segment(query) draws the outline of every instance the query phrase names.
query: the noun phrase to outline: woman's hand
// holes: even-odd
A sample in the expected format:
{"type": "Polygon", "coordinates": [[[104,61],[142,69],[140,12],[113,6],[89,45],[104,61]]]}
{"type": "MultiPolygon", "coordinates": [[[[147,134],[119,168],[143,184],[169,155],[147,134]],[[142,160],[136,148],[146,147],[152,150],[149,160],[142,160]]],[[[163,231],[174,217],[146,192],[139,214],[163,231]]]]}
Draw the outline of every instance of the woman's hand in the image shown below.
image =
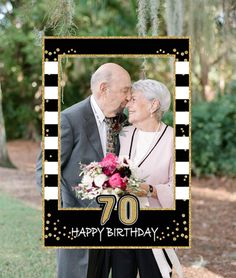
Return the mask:
{"type": "MultiPolygon", "coordinates": [[[[147,197],[149,190],[149,184],[143,183],[141,183],[139,189],[141,189],[137,192],[136,190],[135,192],[129,191],[129,193],[133,194],[139,197],[147,197]]],[[[156,198],[157,198],[157,191],[153,186],[153,191],[151,195],[151,197],[156,198]]]]}

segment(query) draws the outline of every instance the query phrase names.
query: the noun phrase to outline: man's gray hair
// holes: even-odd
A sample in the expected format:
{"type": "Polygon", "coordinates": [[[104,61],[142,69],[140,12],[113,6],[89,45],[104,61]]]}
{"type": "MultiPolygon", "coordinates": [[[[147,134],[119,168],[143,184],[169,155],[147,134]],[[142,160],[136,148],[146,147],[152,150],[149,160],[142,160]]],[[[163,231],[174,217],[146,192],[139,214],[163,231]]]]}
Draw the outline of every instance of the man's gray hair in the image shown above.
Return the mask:
{"type": "Polygon", "coordinates": [[[133,90],[137,90],[142,92],[146,99],[150,100],[150,101],[154,99],[158,99],[160,103],[160,111],[164,112],[168,111],[170,106],[171,100],[171,95],[167,87],[162,83],[158,81],[150,79],[146,79],[144,80],[140,80],[136,82],[133,83],[132,88],[133,90]]]}

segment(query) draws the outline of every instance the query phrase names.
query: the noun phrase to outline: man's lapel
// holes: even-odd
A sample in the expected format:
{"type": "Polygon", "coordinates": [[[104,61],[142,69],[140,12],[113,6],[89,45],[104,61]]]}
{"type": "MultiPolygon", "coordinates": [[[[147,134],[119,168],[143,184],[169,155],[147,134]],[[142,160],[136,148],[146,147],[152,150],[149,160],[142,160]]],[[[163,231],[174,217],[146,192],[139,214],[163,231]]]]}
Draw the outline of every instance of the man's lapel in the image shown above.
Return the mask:
{"type": "Polygon", "coordinates": [[[88,98],[85,104],[85,109],[83,126],[84,126],[84,130],[87,136],[89,141],[93,147],[98,154],[101,161],[104,155],[103,156],[103,152],[101,142],[97,125],[96,121],[90,102],[90,98],[88,98]]]}

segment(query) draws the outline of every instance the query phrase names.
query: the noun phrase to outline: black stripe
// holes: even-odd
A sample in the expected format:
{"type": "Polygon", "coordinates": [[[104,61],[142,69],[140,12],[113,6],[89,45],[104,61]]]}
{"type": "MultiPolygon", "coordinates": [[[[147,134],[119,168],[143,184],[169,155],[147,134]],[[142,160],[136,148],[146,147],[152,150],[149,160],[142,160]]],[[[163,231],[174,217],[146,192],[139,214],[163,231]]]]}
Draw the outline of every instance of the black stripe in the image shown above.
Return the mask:
{"type": "Polygon", "coordinates": [[[182,100],[176,99],[176,111],[189,111],[189,100],[182,100]]]}
{"type": "Polygon", "coordinates": [[[52,150],[46,149],[45,152],[45,160],[50,161],[58,161],[58,150],[52,150]]]}
{"type": "Polygon", "coordinates": [[[189,160],[189,150],[176,150],[176,161],[182,162],[186,161],[187,163],[189,160]]]}
{"type": "Polygon", "coordinates": [[[44,105],[45,112],[46,111],[58,111],[58,100],[56,99],[46,99],[44,105]]]}
{"type": "Polygon", "coordinates": [[[162,249],[165,257],[171,269],[172,269],[172,264],[165,250],[166,249],[162,249]]]}
{"type": "Polygon", "coordinates": [[[183,125],[177,124],[176,127],[176,136],[183,136],[183,135],[188,137],[189,135],[189,125],[183,125]]]}
{"type": "Polygon", "coordinates": [[[56,74],[49,74],[51,75],[46,74],[44,75],[45,79],[44,77],[45,86],[52,86],[57,87],[58,85],[58,75],[56,74]]]}
{"type": "Polygon", "coordinates": [[[188,187],[189,185],[189,175],[176,175],[176,184],[177,188],[179,186],[184,186],[188,187]]]}
{"type": "Polygon", "coordinates": [[[58,175],[45,175],[45,186],[52,187],[58,186],[58,175]]]}
{"type": "Polygon", "coordinates": [[[187,74],[184,75],[180,74],[176,74],[176,86],[189,86],[189,75],[187,74]]]}
{"type": "Polygon", "coordinates": [[[132,135],[130,148],[129,153],[129,160],[131,158],[131,154],[133,143],[134,136],[137,130],[137,128],[135,128],[132,135]]]}
{"type": "Polygon", "coordinates": [[[58,136],[58,125],[45,125],[44,132],[45,130],[44,134],[45,132],[44,136],[58,136]]]}
{"type": "Polygon", "coordinates": [[[154,38],[149,39],[145,38],[141,39],[137,38],[128,38],[124,39],[120,38],[104,38],[102,39],[98,38],[68,39],[70,38],[61,39],[45,38],[45,49],[49,52],[45,53],[45,57],[52,61],[56,58],[58,54],[100,54],[157,54],[158,50],[162,50],[158,54],[167,54],[165,53],[174,54],[180,60],[188,59],[189,54],[180,55],[189,49],[189,38],[175,38],[171,39],[161,38],[154,38]],[[56,47],[60,49],[55,55],[54,52],[56,47]],[[174,48],[177,48],[178,52],[174,51],[174,48]],[[51,52],[51,55],[48,54],[51,52]],[[74,52],[76,49],[76,53],[74,52]]]}

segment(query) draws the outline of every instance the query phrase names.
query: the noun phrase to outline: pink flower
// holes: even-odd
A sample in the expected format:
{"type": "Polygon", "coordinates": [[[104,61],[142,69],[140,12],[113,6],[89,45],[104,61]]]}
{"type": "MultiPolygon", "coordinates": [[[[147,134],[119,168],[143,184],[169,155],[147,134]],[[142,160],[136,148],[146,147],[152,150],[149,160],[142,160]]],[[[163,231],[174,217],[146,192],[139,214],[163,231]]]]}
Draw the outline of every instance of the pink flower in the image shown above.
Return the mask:
{"type": "Polygon", "coordinates": [[[109,176],[113,174],[116,169],[116,168],[118,164],[118,159],[114,154],[110,153],[108,153],[99,164],[102,166],[102,170],[105,175],[109,176]]]}
{"type": "Polygon", "coordinates": [[[109,179],[109,183],[112,188],[121,188],[123,190],[127,189],[126,188],[126,179],[122,179],[119,173],[116,173],[112,175],[109,179]]]}

